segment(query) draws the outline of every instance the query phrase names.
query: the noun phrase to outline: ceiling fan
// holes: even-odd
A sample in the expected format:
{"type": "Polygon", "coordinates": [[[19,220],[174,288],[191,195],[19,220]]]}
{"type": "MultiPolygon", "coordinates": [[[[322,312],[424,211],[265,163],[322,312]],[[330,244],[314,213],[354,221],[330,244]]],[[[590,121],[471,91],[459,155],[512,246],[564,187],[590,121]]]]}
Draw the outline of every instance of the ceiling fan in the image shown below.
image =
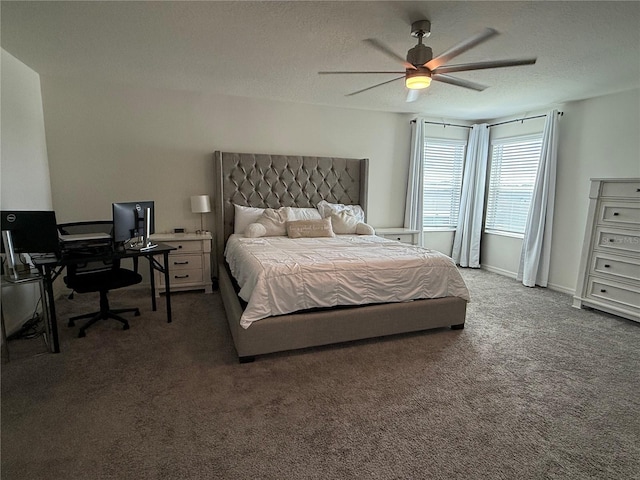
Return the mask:
{"type": "Polygon", "coordinates": [[[387,71],[322,71],[317,73],[322,75],[337,74],[403,74],[401,76],[345,95],[352,96],[404,78],[408,91],[407,102],[415,101],[418,97],[419,91],[428,87],[433,80],[478,91],[485,90],[486,86],[467,80],[448,75],[449,73],[485,69],[529,65],[535,64],[537,58],[529,58],[487,61],[453,65],[445,65],[450,60],[498,34],[496,30],[487,28],[475,35],[455,45],[434,58],[431,48],[422,43],[424,37],[429,37],[431,24],[429,20],[422,20],[411,23],[411,35],[418,38],[418,44],[407,52],[406,60],[378,40],[371,38],[365,40],[369,45],[405,66],[405,72],[387,71]]]}

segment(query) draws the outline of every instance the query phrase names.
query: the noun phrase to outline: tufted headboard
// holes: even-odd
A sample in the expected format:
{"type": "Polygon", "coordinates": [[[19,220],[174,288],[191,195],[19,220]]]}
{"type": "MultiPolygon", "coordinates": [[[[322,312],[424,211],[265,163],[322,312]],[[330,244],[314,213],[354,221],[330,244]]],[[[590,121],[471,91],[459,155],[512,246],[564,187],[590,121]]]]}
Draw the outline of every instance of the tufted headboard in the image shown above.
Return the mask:
{"type": "Polygon", "coordinates": [[[366,213],[368,168],[368,159],[358,159],[221,152],[217,150],[214,154],[215,176],[215,190],[214,209],[216,220],[215,242],[217,260],[222,260],[225,242],[233,232],[234,222],[234,204],[264,208],[277,208],[282,206],[315,207],[322,199],[332,203],[360,204],[366,213]]]}

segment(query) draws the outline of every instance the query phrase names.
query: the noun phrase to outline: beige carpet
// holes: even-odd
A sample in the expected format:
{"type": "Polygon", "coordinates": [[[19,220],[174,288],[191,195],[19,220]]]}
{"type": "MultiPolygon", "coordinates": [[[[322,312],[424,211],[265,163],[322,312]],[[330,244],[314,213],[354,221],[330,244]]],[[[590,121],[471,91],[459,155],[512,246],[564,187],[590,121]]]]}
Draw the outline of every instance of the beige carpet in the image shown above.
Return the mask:
{"type": "MultiPolygon", "coordinates": [[[[61,353],[18,358],[2,366],[2,479],[555,479],[640,479],[640,325],[611,316],[571,308],[571,297],[544,289],[529,289],[505,277],[478,270],[462,270],[472,295],[464,331],[443,330],[258,357],[255,363],[238,365],[218,294],[187,293],[174,295],[174,323],[166,324],[163,298],[156,313],[151,312],[149,298],[131,290],[112,294],[112,306],[137,304],[143,316],[130,318],[131,329],[123,332],[115,322],[101,322],[79,340],[61,319],[61,353]]],[[[57,302],[60,317],[95,308],[97,297],[79,296],[57,302]]]]}

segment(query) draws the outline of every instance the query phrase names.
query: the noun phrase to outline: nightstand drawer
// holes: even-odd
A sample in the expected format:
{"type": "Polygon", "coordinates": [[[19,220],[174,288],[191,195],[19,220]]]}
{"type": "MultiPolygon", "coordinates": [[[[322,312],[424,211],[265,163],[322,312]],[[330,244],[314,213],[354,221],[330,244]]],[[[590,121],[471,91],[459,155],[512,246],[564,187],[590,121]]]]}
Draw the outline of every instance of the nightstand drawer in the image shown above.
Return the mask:
{"type": "Polygon", "coordinates": [[[402,242],[403,243],[413,244],[414,242],[414,236],[410,234],[399,234],[395,235],[389,234],[387,234],[383,236],[385,238],[402,242]]]}
{"type": "Polygon", "coordinates": [[[197,268],[202,269],[202,256],[198,255],[188,254],[175,254],[169,256],[169,266],[171,272],[179,270],[183,270],[197,268]]]}
{"type": "Polygon", "coordinates": [[[640,199],[640,181],[608,182],[604,181],[602,184],[601,197],[617,197],[636,198],[640,199]]]}
{"type": "Polygon", "coordinates": [[[170,256],[178,255],[184,252],[202,252],[202,243],[195,241],[166,241],[162,243],[164,243],[173,246],[178,250],[173,251],[170,256]]]}
{"type": "MultiPolygon", "coordinates": [[[[192,268],[188,269],[177,271],[170,270],[170,283],[172,290],[175,286],[177,290],[181,285],[192,284],[202,284],[203,280],[203,269],[192,268]]],[[[159,276],[159,286],[164,287],[165,285],[164,280],[164,276],[159,276]]]]}

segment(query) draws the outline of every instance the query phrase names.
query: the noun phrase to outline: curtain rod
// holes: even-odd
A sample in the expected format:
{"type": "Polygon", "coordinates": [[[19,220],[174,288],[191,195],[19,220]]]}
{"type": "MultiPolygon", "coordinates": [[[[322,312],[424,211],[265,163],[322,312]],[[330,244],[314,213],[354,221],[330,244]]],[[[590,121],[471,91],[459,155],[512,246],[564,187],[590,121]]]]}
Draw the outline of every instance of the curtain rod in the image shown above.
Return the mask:
{"type": "MultiPolygon", "coordinates": [[[[517,122],[522,122],[526,120],[533,119],[542,118],[548,116],[545,114],[541,114],[543,115],[540,115],[511,120],[492,124],[487,125],[487,128],[495,126],[507,124],[517,122]]],[[[564,112],[560,111],[558,113],[559,116],[563,116],[564,112]]]]}
{"type": "MultiPolygon", "coordinates": [[[[423,121],[423,123],[428,124],[441,125],[444,127],[450,126],[455,127],[471,129],[472,127],[473,126],[463,125],[453,124],[449,123],[439,122],[423,121]]],[[[416,121],[415,119],[410,121],[410,123],[415,123],[416,121]]]]}
{"type": "MultiPolygon", "coordinates": [[[[546,113],[541,115],[521,118],[487,125],[487,128],[495,126],[507,124],[517,122],[522,122],[526,120],[547,117],[546,113]]],[[[465,128],[469,129],[474,128],[471,126],[439,122],[423,121],[423,123],[437,125],[441,125],[444,127],[450,126],[454,127],[465,128]]],[[[561,111],[557,113],[559,116],[563,116],[564,112],[561,111]]],[[[416,121],[415,119],[410,121],[410,123],[415,123],[416,121]]]]}

